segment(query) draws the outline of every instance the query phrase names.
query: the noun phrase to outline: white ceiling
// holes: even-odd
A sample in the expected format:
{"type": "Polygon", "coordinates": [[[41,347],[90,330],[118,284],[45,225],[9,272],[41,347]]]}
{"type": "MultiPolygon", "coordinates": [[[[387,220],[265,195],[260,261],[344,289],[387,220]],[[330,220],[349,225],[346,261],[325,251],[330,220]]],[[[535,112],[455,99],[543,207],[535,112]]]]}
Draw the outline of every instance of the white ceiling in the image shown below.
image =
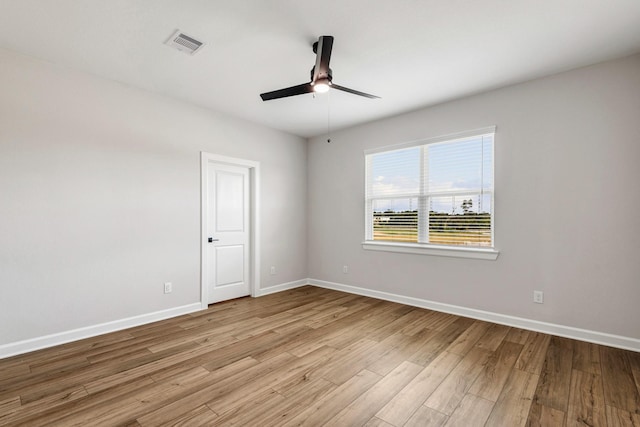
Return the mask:
{"type": "Polygon", "coordinates": [[[69,67],[223,112],[305,137],[326,133],[329,110],[332,130],[350,126],[490,89],[626,55],[640,51],[640,0],[321,0],[0,0],[0,46],[69,67]],[[335,83],[383,97],[377,101],[336,91],[315,97],[311,94],[263,102],[260,93],[308,82],[315,57],[310,45],[321,35],[335,36],[331,65],[335,83]],[[177,28],[207,44],[192,57],[163,44],[177,28]]]}

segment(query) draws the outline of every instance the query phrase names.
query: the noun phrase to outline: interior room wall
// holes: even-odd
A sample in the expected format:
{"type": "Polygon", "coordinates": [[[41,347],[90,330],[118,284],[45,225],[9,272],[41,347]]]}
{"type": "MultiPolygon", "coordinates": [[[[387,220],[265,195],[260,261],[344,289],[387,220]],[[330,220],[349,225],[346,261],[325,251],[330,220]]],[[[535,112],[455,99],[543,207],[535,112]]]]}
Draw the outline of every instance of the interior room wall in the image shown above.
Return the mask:
{"type": "Polygon", "coordinates": [[[200,151],[261,162],[261,288],[306,279],[306,179],[307,143],[304,139],[209,111],[198,107],[0,49],[0,346],[193,304],[200,301],[200,151]],[[173,293],[164,295],[163,282],[173,282],[173,293]],[[269,275],[270,266],[277,267],[277,275],[269,275]]]}
{"type": "MultiPolygon", "coordinates": [[[[329,145],[324,135],[311,139],[309,147],[309,275],[313,279],[499,314],[638,339],[640,335],[640,224],[637,217],[640,210],[640,54],[492,91],[333,133],[329,145]],[[370,251],[363,250],[364,228],[364,150],[489,126],[496,125],[495,148],[495,246],[501,253],[496,261],[490,261],[370,251]],[[545,298],[543,305],[533,303],[533,290],[543,290],[545,298]],[[344,264],[349,267],[347,275],[342,272],[344,264]]],[[[389,93],[382,97],[397,97],[403,94],[389,93]]]]}

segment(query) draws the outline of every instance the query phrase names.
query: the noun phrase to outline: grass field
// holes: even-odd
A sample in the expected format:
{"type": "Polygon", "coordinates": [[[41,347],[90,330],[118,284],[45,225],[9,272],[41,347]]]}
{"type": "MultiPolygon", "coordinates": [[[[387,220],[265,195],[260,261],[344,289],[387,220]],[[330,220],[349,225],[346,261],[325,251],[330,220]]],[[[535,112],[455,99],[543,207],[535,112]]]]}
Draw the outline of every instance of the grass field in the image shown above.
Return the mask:
{"type": "MultiPolygon", "coordinates": [[[[429,243],[436,244],[462,246],[491,246],[491,237],[490,232],[446,232],[430,231],[429,236],[429,243]]],[[[417,242],[417,230],[414,228],[404,228],[392,227],[387,228],[377,227],[374,230],[374,240],[381,241],[417,242]]]]}

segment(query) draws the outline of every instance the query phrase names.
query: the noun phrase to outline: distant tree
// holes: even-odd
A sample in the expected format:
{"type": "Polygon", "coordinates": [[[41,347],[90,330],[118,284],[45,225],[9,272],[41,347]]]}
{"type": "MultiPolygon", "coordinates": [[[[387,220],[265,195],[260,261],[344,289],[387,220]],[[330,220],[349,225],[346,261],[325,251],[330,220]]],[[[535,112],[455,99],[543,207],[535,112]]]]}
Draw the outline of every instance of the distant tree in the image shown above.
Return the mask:
{"type": "Polygon", "coordinates": [[[470,213],[473,206],[473,202],[472,199],[467,199],[469,200],[463,200],[461,206],[464,214],[466,214],[470,213]]]}

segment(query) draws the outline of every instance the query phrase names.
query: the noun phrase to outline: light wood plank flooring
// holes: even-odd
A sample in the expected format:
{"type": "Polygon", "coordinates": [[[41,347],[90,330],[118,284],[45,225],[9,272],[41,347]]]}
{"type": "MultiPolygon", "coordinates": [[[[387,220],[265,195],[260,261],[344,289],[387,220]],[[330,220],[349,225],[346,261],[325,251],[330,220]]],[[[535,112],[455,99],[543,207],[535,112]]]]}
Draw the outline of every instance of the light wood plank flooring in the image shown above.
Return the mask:
{"type": "Polygon", "coordinates": [[[0,425],[159,426],[163,425],[318,426],[640,426],[640,354],[315,287],[305,287],[256,299],[246,298],[217,304],[201,312],[64,345],[0,361],[0,425]]]}

